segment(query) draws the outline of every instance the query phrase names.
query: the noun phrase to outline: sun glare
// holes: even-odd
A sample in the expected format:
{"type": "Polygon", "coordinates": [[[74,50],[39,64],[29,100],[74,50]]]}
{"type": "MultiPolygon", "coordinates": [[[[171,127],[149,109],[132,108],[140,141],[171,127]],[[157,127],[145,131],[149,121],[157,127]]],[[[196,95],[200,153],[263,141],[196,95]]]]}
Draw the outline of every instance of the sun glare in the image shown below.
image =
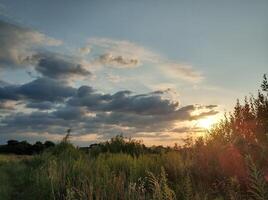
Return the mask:
{"type": "Polygon", "coordinates": [[[216,123],[216,119],[212,117],[208,117],[206,118],[200,119],[198,122],[198,126],[205,129],[210,129],[213,125],[214,124],[216,123]]]}

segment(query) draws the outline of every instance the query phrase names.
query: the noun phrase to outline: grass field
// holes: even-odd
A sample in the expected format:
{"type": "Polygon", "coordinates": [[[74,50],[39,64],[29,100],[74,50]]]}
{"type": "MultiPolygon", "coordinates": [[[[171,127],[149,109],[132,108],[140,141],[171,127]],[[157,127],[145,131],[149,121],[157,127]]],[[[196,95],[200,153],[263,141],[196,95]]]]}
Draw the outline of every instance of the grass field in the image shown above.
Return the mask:
{"type": "MultiPolygon", "coordinates": [[[[114,153],[104,152],[94,156],[89,153],[83,152],[67,142],[63,142],[50,149],[40,155],[30,156],[1,155],[0,170],[0,199],[6,200],[13,199],[25,199],[29,200],[44,199],[131,199],[164,199],[201,200],[205,199],[220,200],[228,199],[232,200],[257,199],[265,200],[267,196],[267,184],[261,170],[253,163],[251,159],[244,157],[247,162],[248,174],[241,174],[234,165],[231,172],[227,166],[222,167],[220,163],[214,157],[209,161],[209,165],[200,160],[200,151],[199,147],[195,145],[186,151],[180,151],[172,149],[168,151],[160,153],[147,153],[137,156],[133,156],[127,153],[114,153]]],[[[230,163],[232,166],[236,163],[230,163]]],[[[228,154],[235,157],[235,155],[228,154]]]]}
{"type": "Polygon", "coordinates": [[[0,163],[3,162],[14,161],[18,162],[16,161],[20,161],[26,159],[30,159],[31,157],[32,156],[22,155],[6,154],[0,154],[0,163]]]}

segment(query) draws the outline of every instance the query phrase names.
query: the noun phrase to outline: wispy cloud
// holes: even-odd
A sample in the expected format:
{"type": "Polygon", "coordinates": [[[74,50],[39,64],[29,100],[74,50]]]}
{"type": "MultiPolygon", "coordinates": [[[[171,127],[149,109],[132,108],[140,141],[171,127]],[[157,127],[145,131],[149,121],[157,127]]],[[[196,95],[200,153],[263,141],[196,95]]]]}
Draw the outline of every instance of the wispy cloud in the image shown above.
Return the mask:
{"type": "Polygon", "coordinates": [[[149,64],[154,66],[156,70],[160,70],[162,74],[172,79],[184,80],[184,81],[196,83],[201,81],[204,79],[204,75],[200,71],[196,70],[193,66],[189,65],[182,64],[178,62],[173,61],[157,53],[152,50],[146,48],[133,42],[128,41],[124,40],[116,40],[105,38],[90,38],[85,48],[88,48],[98,56],[95,60],[95,64],[104,65],[113,67],[118,68],[126,68],[141,67],[145,66],[149,64]]]}
{"type": "Polygon", "coordinates": [[[107,54],[100,55],[98,59],[96,60],[98,61],[102,64],[106,65],[110,65],[116,68],[128,68],[135,67],[139,65],[139,60],[137,59],[131,58],[127,58],[120,55],[121,56],[115,56],[110,53],[105,53],[107,54]]]}
{"type": "Polygon", "coordinates": [[[196,83],[202,81],[204,78],[203,74],[200,72],[196,70],[194,70],[192,66],[188,65],[179,64],[175,63],[167,63],[162,66],[164,72],[168,74],[169,76],[177,79],[181,79],[192,82],[196,83]]]}
{"type": "Polygon", "coordinates": [[[160,56],[153,52],[133,42],[132,42],[125,40],[117,40],[106,38],[90,38],[87,43],[87,46],[93,50],[95,49],[99,51],[104,52],[100,55],[107,54],[111,55],[114,57],[120,57],[130,60],[138,60],[142,62],[157,62],[157,61],[160,57],[160,56]]]}

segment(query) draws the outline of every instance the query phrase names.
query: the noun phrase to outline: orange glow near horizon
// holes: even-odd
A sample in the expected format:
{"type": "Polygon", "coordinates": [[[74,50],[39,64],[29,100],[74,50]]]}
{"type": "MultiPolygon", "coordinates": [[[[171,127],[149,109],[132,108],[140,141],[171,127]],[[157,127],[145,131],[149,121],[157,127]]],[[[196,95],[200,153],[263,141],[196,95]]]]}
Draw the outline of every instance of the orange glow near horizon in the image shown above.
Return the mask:
{"type": "Polygon", "coordinates": [[[219,119],[217,116],[212,116],[204,118],[203,118],[199,120],[198,121],[197,123],[198,127],[204,128],[205,129],[209,129],[213,127],[213,125],[217,123],[219,119]]]}

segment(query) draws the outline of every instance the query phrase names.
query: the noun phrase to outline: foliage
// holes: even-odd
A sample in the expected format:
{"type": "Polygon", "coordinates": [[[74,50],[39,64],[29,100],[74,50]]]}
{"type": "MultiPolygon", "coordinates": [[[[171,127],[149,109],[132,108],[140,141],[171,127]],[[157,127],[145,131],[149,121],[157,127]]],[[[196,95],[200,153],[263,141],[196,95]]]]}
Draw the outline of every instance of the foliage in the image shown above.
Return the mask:
{"type": "Polygon", "coordinates": [[[137,140],[129,138],[125,138],[121,135],[117,135],[109,141],[97,144],[93,144],[88,148],[81,148],[85,151],[86,149],[92,156],[96,156],[102,153],[110,152],[111,153],[124,153],[129,154],[133,156],[139,156],[146,153],[159,153],[169,151],[170,149],[162,147],[163,146],[154,146],[149,148],[142,144],[142,141],[137,140]]]}
{"type": "Polygon", "coordinates": [[[38,141],[34,144],[33,145],[28,143],[27,141],[22,141],[20,142],[16,140],[9,140],[6,145],[0,145],[0,153],[3,153],[8,154],[6,153],[21,155],[31,155],[40,153],[47,149],[55,146],[55,144],[54,143],[50,141],[46,141],[43,143],[42,143],[39,141],[38,141]]]}
{"type": "Polygon", "coordinates": [[[248,160],[249,176],[249,195],[251,200],[264,200],[268,199],[268,187],[263,174],[261,170],[260,171],[249,156],[247,159],[248,160]]]}

